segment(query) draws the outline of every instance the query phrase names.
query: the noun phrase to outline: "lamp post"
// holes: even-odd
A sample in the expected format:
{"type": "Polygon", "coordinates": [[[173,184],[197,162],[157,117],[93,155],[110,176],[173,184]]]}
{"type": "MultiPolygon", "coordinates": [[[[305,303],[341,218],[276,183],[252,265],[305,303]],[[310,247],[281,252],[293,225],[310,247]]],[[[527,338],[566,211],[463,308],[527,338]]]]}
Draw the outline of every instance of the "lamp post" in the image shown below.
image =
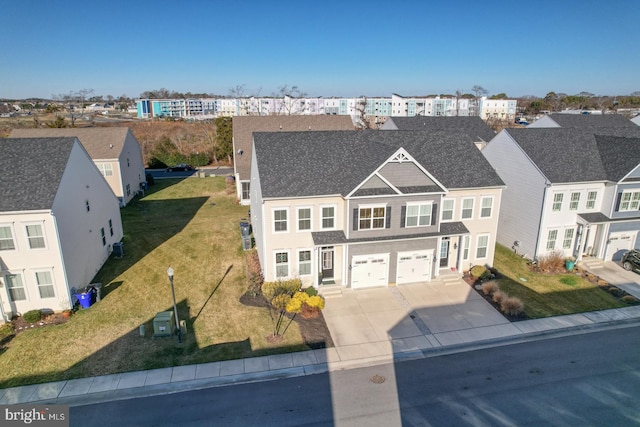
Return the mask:
{"type": "Polygon", "coordinates": [[[181,343],[181,332],[180,328],[179,323],[177,308],[175,295],[173,277],[174,279],[174,271],[170,266],[167,271],[171,287],[172,296],[173,300],[174,313],[177,333],[178,337],[178,343],[181,343]]]}

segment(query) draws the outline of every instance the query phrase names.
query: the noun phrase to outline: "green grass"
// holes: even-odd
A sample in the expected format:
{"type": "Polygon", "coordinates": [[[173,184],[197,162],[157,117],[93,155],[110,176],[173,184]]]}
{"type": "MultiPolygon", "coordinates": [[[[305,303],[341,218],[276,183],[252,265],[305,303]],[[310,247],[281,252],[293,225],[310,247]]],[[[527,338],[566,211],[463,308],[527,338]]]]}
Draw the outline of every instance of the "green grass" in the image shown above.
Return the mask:
{"type": "Polygon", "coordinates": [[[235,196],[227,194],[224,177],[177,180],[157,180],[145,197],[135,201],[121,211],[125,235],[123,240],[125,256],[121,259],[110,258],[93,281],[103,283],[102,300],[87,310],[78,311],[67,323],[19,333],[0,350],[0,388],[106,374],[273,354],[307,349],[294,321],[281,342],[272,345],[267,339],[273,326],[268,309],[241,305],[238,300],[247,288],[244,254],[241,246],[239,221],[247,217],[248,207],[236,205],[235,196]],[[180,320],[186,319],[188,332],[181,345],[175,337],[154,339],[152,322],[157,312],[171,310],[173,306],[169,281],[166,272],[170,265],[175,271],[174,284],[180,320]],[[145,337],[140,336],[140,325],[145,325],[145,337]]]}
{"type": "Polygon", "coordinates": [[[625,307],[625,304],[582,277],[575,274],[544,274],[531,271],[528,267],[526,261],[502,245],[496,245],[494,265],[502,276],[498,281],[500,289],[510,296],[518,297],[525,305],[525,314],[530,318],[538,318],[599,310],[625,307]]]}

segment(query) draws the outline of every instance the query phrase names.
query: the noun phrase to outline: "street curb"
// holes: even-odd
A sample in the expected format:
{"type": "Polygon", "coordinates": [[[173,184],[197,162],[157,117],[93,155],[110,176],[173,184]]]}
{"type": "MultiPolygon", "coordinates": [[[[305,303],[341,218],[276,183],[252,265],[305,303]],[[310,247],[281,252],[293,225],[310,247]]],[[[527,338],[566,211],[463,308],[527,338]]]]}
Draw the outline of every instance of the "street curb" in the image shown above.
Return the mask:
{"type": "Polygon", "coordinates": [[[415,349],[394,353],[388,357],[384,356],[331,362],[325,362],[273,370],[189,380],[92,393],[88,394],[32,401],[28,404],[62,404],[72,406],[80,406],[106,402],[150,397],[205,389],[209,388],[301,377],[337,371],[354,369],[442,356],[446,355],[548,339],[553,339],[565,336],[597,332],[612,329],[633,327],[640,325],[640,318],[629,318],[583,325],[580,325],[483,340],[470,343],[456,344],[426,349],[415,349]]]}

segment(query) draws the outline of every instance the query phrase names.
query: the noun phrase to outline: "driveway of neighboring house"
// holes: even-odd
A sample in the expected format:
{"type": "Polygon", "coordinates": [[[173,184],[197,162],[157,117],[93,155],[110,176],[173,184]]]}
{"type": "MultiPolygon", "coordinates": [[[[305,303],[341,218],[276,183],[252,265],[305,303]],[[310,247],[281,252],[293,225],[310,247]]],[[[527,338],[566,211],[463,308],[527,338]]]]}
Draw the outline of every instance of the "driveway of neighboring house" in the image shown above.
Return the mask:
{"type": "Polygon", "coordinates": [[[460,279],[423,283],[357,290],[344,289],[341,296],[328,298],[323,313],[335,346],[348,346],[371,343],[410,341],[420,342],[428,347],[436,347],[464,342],[472,337],[478,339],[490,339],[522,333],[466,283],[460,279]]]}
{"type": "Polygon", "coordinates": [[[640,274],[630,271],[626,271],[618,262],[608,261],[603,263],[602,268],[595,268],[591,270],[592,273],[597,275],[608,283],[617,287],[640,299],[640,274]]]}

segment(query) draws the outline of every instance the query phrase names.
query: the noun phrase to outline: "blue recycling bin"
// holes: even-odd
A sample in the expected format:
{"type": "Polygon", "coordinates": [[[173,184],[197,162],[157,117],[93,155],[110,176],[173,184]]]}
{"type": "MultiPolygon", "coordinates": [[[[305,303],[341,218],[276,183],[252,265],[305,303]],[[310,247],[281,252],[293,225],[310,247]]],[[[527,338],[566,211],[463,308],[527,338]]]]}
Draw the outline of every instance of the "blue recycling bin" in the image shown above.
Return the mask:
{"type": "Polygon", "coordinates": [[[95,289],[91,288],[84,292],[74,295],[76,296],[81,307],[84,309],[91,308],[89,307],[93,304],[94,300],[95,289]]]}

